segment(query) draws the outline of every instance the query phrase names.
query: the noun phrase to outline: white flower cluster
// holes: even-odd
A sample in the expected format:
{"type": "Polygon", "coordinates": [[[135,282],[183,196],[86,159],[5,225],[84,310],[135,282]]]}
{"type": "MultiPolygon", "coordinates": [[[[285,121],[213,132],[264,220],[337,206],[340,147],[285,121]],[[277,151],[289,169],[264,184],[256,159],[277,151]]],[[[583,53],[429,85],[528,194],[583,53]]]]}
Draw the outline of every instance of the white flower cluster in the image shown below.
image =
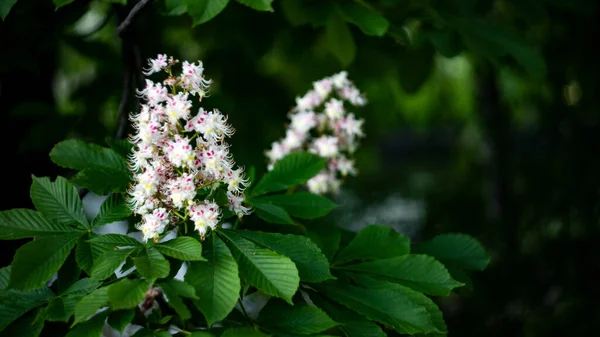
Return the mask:
{"type": "Polygon", "coordinates": [[[296,105],[289,115],[291,122],[288,127],[285,138],[272,144],[271,149],[265,153],[269,160],[268,170],[271,170],[276,162],[291,152],[302,150],[308,150],[328,160],[328,167],[307,182],[307,187],[312,193],[323,194],[328,192],[337,193],[341,183],[341,179],[349,175],[356,175],[355,163],[350,157],[356,150],[359,138],[363,136],[362,125],[364,121],[355,117],[353,113],[348,113],[344,107],[344,101],[353,106],[362,106],[367,103],[365,98],[347,77],[347,72],[344,71],[313,83],[313,89],[309,91],[302,97],[296,98],[296,105]]]}
{"type": "Polygon", "coordinates": [[[169,224],[175,225],[179,221],[191,220],[202,238],[209,229],[214,229],[221,218],[221,209],[214,200],[199,200],[195,197],[200,189],[210,188],[211,194],[223,183],[226,188],[229,201],[229,209],[239,217],[249,213],[249,209],[242,205],[244,198],[244,191],[248,183],[241,168],[236,168],[224,139],[235,132],[227,122],[227,118],[217,110],[209,111],[200,108],[197,114],[192,115],[192,102],[189,97],[198,95],[200,101],[205,97],[210,81],[204,78],[202,62],[194,63],[183,62],[181,75],[173,76],[173,66],[180,62],[164,55],[159,56],[149,61],[149,68],[145,69],[146,76],[164,70],[169,77],[161,83],[146,79],[146,88],[138,93],[146,102],[139,113],[129,116],[137,133],[129,138],[134,144],[134,150],[130,157],[130,168],[135,171],[135,182],[129,190],[130,204],[135,213],[142,215],[142,221],[137,227],[142,231],[144,241],[151,239],[156,240],[169,224]]]}

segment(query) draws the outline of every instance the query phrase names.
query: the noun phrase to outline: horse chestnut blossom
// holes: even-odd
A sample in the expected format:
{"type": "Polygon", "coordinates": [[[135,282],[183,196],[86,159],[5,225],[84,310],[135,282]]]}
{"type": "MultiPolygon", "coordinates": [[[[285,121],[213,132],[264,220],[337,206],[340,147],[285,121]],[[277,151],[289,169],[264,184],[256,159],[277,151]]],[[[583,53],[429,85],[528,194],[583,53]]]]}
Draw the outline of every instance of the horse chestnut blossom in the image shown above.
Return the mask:
{"type": "Polygon", "coordinates": [[[164,55],[159,55],[156,59],[149,60],[149,67],[143,71],[147,76],[164,71],[169,76],[161,83],[146,79],[146,87],[138,93],[144,100],[139,113],[129,116],[136,131],[129,139],[135,145],[130,158],[130,167],[134,174],[135,183],[129,189],[129,204],[134,212],[143,218],[137,227],[143,234],[143,240],[156,240],[170,225],[174,226],[180,221],[193,223],[194,227],[203,239],[209,229],[214,229],[222,218],[222,210],[215,200],[209,198],[222,185],[229,200],[226,206],[240,218],[251,210],[243,205],[244,191],[248,184],[242,168],[237,169],[224,138],[233,136],[234,130],[227,122],[227,117],[217,110],[207,111],[201,108],[193,115],[191,96],[197,96],[200,102],[206,95],[211,81],[206,79],[202,62],[193,63],[183,62],[181,74],[175,77],[172,69],[180,62],[164,55]],[[198,192],[207,189],[210,196],[203,200],[197,197],[198,192]]]}
{"type": "Polygon", "coordinates": [[[349,175],[356,175],[357,171],[351,158],[357,147],[359,138],[364,136],[362,129],[364,121],[355,117],[353,113],[348,113],[344,106],[344,102],[355,107],[366,105],[366,99],[347,77],[347,72],[344,71],[313,83],[313,89],[309,91],[302,97],[296,98],[296,105],[288,116],[291,121],[286,132],[286,136],[279,141],[273,143],[270,150],[265,152],[269,160],[268,169],[272,170],[276,162],[291,152],[302,150],[307,150],[329,160],[327,168],[309,180],[306,185],[309,191],[316,194],[338,193],[342,179],[349,175]]]}

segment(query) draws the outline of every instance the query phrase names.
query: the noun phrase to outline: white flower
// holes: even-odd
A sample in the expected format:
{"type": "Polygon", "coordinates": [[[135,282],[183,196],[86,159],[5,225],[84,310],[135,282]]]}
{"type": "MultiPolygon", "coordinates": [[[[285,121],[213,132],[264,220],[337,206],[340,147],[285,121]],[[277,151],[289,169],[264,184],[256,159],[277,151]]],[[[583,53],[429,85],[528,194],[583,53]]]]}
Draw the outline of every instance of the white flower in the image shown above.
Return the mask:
{"type": "Polygon", "coordinates": [[[339,152],[338,143],[338,138],[331,136],[322,136],[322,137],[315,139],[310,150],[322,157],[328,158],[336,156],[339,152]]]}
{"type": "Polygon", "coordinates": [[[176,124],[180,119],[187,120],[190,114],[190,109],[192,105],[192,102],[188,100],[188,93],[178,93],[177,95],[169,97],[165,108],[166,110],[166,114],[171,124],[176,124]]]}
{"type": "Polygon", "coordinates": [[[328,118],[333,121],[340,119],[344,115],[345,111],[343,106],[343,102],[334,98],[331,99],[331,100],[326,103],[325,104],[325,111],[328,118]]]}
{"type": "Polygon", "coordinates": [[[149,62],[149,68],[144,69],[143,73],[147,76],[160,71],[165,67],[167,66],[167,58],[166,54],[159,54],[156,59],[150,59],[149,62]]]}
{"type": "Polygon", "coordinates": [[[327,192],[329,188],[329,182],[330,178],[328,174],[324,172],[322,172],[307,181],[307,186],[310,192],[316,194],[323,194],[327,192]]]}
{"type": "Polygon", "coordinates": [[[169,141],[168,145],[166,148],[168,159],[175,167],[187,166],[191,166],[196,157],[193,151],[192,147],[189,143],[189,138],[183,137],[176,135],[173,140],[169,141]]]}
{"type": "Polygon", "coordinates": [[[229,202],[229,209],[240,218],[244,215],[250,214],[250,208],[242,206],[242,202],[245,200],[244,196],[235,194],[231,192],[228,192],[227,194],[229,202]]]}
{"type": "MultiPolygon", "coordinates": [[[[210,187],[213,191],[225,184],[230,203],[229,207],[239,216],[249,213],[249,209],[242,205],[245,198],[244,191],[248,184],[242,168],[236,168],[224,138],[233,136],[234,130],[227,122],[227,118],[216,109],[208,112],[201,108],[196,115],[192,117],[192,102],[188,99],[190,94],[205,97],[210,81],[204,78],[203,62],[191,63],[184,61],[181,74],[176,77],[169,68],[169,77],[162,84],[146,80],[146,87],[137,93],[147,102],[142,105],[139,113],[130,115],[136,133],[129,138],[134,144],[133,152],[129,157],[129,167],[134,173],[135,182],[128,190],[129,197],[128,204],[136,214],[142,215],[142,221],[136,226],[142,231],[144,240],[156,240],[172,220],[176,226],[178,218],[185,219],[189,217],[194,223],[195,228],[203,238],[207,231],[216,227],[221,217],[220,207],[213,201],[208,201],[196,196],[199,189],[210,187]],[[169,218],[169,214],[173,214],[173,218],[169,218]]],[[[149,61],[149,68],[144,71],[147,75],[157,72],[178,62],[164,55],[160,55],[155,59],[149,61]]]]}
{"type": "Polygon", "coordinates": [[[347,113],[344,103],[349,103],[354,106],[361,106],[366,104],[366,99],[348,78],[347,72],[343,71],[313,83],[313,88],[307,92],[304,96],[296,98],[296,105],[288,116],[291,121],[283,139],[272,143],[271,149],[265,152],[268,159],[268,170],[272,170],[277,162],[292,151],[306,150],[328,159],[328,168],[307,182],[307,187],[314,193],[335,193],[339,191],[342,180],[337,178],[356,174],[353,160],[348,158],[357,148],[359,138],[364,136],[362,128],[364,121],[356,118],[354,114],[347,113]]]}
{"type": "Polygon", "coordinates": [[[169,222],[168,214],[165,208],[159,208],[154,210],[151,214],[147,214],[143,215],[141,224],[139,224],[138,229],[142,231],[143,235],[143,240],[146,241],[150,239],[156,240],[158,236],[164,232],[165,228],[169,222]]]}
{"type": "Polygon", "coordinates": [[[306,133],[316,126],[317,122],[317,117],[313,111],[300,111],[290,116],[291,122],[291,126],[290,124],[291,129],[301,133],[306,133]]]}
{"type": "Polygon", "coordinates": [[[169,182],[168,189],[169,193],[168,197],[173,204],[177,208],[181,208],[188,204],[196,196],[195,179],[192,174],[184,174],[184,175],[174,179],[169,182]]]}
{"type": "Polygon", "coordinates": [[[209,229],[213,229],[216,227],[221,216],[221,212],[219,207],[214,201],[210,202],[206,200],[203,203],[193,204],[188,207],[189,214],[191,219],[194,223],[195,228],[199,233],[202,238],[205,234],[209,229]]]}

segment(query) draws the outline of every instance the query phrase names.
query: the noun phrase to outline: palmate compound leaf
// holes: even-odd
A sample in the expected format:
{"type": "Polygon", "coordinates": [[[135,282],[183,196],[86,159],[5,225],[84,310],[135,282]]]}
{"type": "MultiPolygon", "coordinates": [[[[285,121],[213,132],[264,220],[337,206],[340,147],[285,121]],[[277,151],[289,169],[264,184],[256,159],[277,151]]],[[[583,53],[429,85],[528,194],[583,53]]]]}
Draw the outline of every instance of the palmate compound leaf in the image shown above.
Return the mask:
{"type": "Polygon", "coordinates": [[[484,248],[478,240],[466,234],[443,234],[437,236],[430,240],[420,243],[413,248],[415,253],[420,253],[432,256],[441,262],[452,266],[462,268],[468,270],[484,270],[490,262],[490,258],[484,248]]]}
{"type": "Polygon", "coordinates": [[[91,275],[94,280],[103,280],[111,276],[117,269],[127,258],[136,248],[127,248],[125,249],[120,249],[110,250],[106,252],[99,257],[95,260],[91,275]]]}
{"type": "Polygon", "coordinates": [[[260,312],[257,323],[267,329],[292,334],[300,334],[305,335],[318,333],[338,325],[338,323],[331,319],[327,314],[317,307],[299,303],[292,306],[280,300],[272,299],[267,304],[260,312]]]}
{"type": "Polygon", "coordinates": [[[39,212],[28,209],[12,209],[0,212],[0,240],[13,240],[37,236],[56,235],[66,234],[78,231],[78,229],[71,226],[66,225],[49,221],[39,212]]]}
{"type": "Polygon", "coordinates": [[[170,285],[172,284],[165,282],[159,284],[159,285],[164,293],[168,303],[170,307],[174,309],[177,314],[184,320],[190,319],[192,315],[190,311],[175,288],[170,285]]]}
{"type": "MultiPolygon", "coordinates": [[[[30,310],[42,304],[54,296],[53,292],[47,287],[41,288],[24,292],[12,289],[4,290],[0,291],[0,332],[11,323],[16,320],[30,310]]],[[[10,278],[10,271],[6,268],[1,269],[4,278],[10,278]]]]}
{"type": "Polygon", "coordinates": [[[144,299],[146,294],[149,289],[150,285],[149,281],[138,279],[129,279],[125,278],[109,286],[108,293],[108,299],[110,306],[113,310],[128,309],[138,306],[144,299]]]}
{"type": "Polygon", "coordinates": [[[463,284],[453,279],[444,265],[430,256],[424,255],[410,254],[387,259],[383,259],[355,264],[350,265],[343,268],[351,271],[367,273],[408,287],[412,289],[426,294],[440,296],[448,296],[454,288],[462,286],[463,284]]]}
{"type": "Polygon", "coordinates": [[[91,232],[90,232],[83,235],[79,240],[75,249],[76,261],[79,267],[83,270],[89,275],[92,275],[92,271],[94,263],[100,256],[109,250],[114,248],[108,245],[98,244],[93,244],[88,240],[101,236],[91,232]]]}
{"type": "Polygon", "coordinates": [[[247,6],[253,9],[261,11],[266,11],[273,12],[273,9],[271,4],[273,0],[238,0],[236,1],[247,6]]]}
{"type": "Polygon", "coordinates": [[[323,196],[306,192],[298,192],[300,193],[286,194],[281,194],[271,195],[255,199],[255,202],[259,201],[263,203],[267,202],[282,208],[290,215],[297,218],[306,219],[312,219],[322,217],[328,214],[338,206],[338,205],[323,196]]]}
{"type": "Polygon", "coordinates": [[[328,282],[314,285],[314,288],[324,295],[371,320],[390,325],[397,331],[402,334],[433,333],[441,332],[436,328],[425,302],[431,300],[422,294],[400,285],[386,282],[384,287],[360,287],[340,282],[328,282]]]}
{"type": "Polygon", "coordinates": [[[362,3],[358,2],[349,1],[347,2],[340,2],[337,7],[341,15],[345,20],[354,24],[360,28],[365,34],[375,36],[384,36],[389,27],[389,23],[387,19],[362,3]]]}
{"type": "Polygon", "coordinates": [[[309,152],[297,151],[289,154],[277,162],[272,170],[263,176],[262,178],[251,191],[251,196],[257,196],[271,192],[281,191],[293,186],[304,183],[325,168],[326,163],[325,159],[309,152]]]}
{"type": "Polygon", "coordinates": [[[267,202],[261,200],[262,198],[257,199],[249,199],[248,202],[251,206],[253,206],[258,217],[267,222],[277,224],[292,224],[294,223],[292,219],[288,213],[283,207],[267,202]]]}
{"type": "Polygon", "coordinates": [[[101,308],[107,305],[108,301],[108,293],[109,287],[103,287],[96,290],[82,298],[80,302],[76,305],[75,309],[74,314],[75,319],[73,325],[75,325],[87,319],[95,313],[101,308]]]}
{"type": "Polygon", "coordinates": [[[57,144],[49,154],[53,162],[60,166],[77,170],[79,171],[71,181],[79,186],[87,188],[99,195],[104,195],[110,192],[124,192],[128,186],[130,173],[127,164],[126,159],[113,149],[108,148],[74,139],[68,139],[57,144]]]}
{"type": "Polygon", "coordinates": [[[325,311],[331,318],[340,323],[339,328],[344,332],[347,337],[385,337],[388,335],[374,322],[369,320],[357,313],[339,304],[327,299],[317,292],[310,292],[309,295],[311,301],[318,307],[325,311]]]}
{"type": "Polygon", "coordinates": [[[141,250],[134,258],[134,263],[137,270],[140,274],[147,279],[155,279],[164,278],[169,275],[170,267],[169,261],[165,259],[163,255],[151,247],[147,247],[141,250]]]}
{"type": "Polygon", "coordinates": [[[251,327],[234,327],[228,329],[224,331],[221,337],[268,337],[270,336],[258,330],[251,327]]]}
{"type": "Polygon", "coordinates": [[[240,273],[240,277],[258,289],[269,295],[282,298],[287,302],[292,304],[292,298],[299,286],[299,277],[297,268],[292,260],[269,249],[263,248],[248,240],[232,232],[220,232],[219,234],[223,239],[229,248],[238,265],[240,273]]]}
{"type": "Polygon", "coordinates": [[[4,336],[33,337],[39,336],[44,326],[44,320],[37,318],[40,313],[41,309],[37,309],[29,312],[22,316],[18,319],[2,330],[0,326],[1,334],[4,336]]]}
{"type": "Polygon", "coordinates": [[[207,261],[197,262],[192,262],[189,266],[185,278],[185,282],[193,286],[198,299],[193,302],[204,315],[209,326],[218,321],[226,317],[233,309],[239,297],[239,293],[241,288],[238,273],[238,266],[230,251],[222,240],[217,235],[213,233],[206,239],[204,247],[204,256],[207,261]]]}
{"type": "Polygon", "coordinates": [[[112,149],[74,139],[68,139],[56,144],[50,153],[50,157],[53,162],[62,167],[78,170],[91,169],[110,169],[119,170],[127,172],[128,168],[125,158],[112,149]]]}
{"type": "Polygon", "coordinates": [[[193,26],[195,26],[206,22],[210,20],[216,16],[222,11],[223,11],[229,2],[229,0],[185,0],[185,4],[187,5],[188,14],[193,18],[193,26]]]}
{"type": "Polygon", "coordinates": [[[348,245],[339,251],[334,260],[335,264],[343,263],[354,260],[383,259],[408,254],[410,251],[410,240],[406,237],[396,232],[390,227],[378,225],[369,225],[360,231],[348,245]]]}
{"type": "MultiPolygon", "coordinates": [[[[417,292],[413,292],[411,299],[425,308],[433,326],[433,330],[426,332],[422,332],[425,334],[436,336],[447,334],[447,328],[442,313],[438,307],[429,297],[417,292]]],[[[410,290],[401,285],[380,280],[375,279],[367,276],[354,274],[351,276],[353,280],[362,286],[368,289],[376,290],[389,289],[399,292],[408,290],[410,290]]]]}
{"type": "Polygon", "coordinates": [[[39,288],[43,283],[48,281],[60,268],[69,255],[71,250],[75,245],[79,238],[80,234],[76,233],[57,237],[46,237],[33,241],[29,242],[22,246],[16,251],[13,262],[11,265],[11,272],[9,284],[9,288],[25,291],[39,288]]]}
{"type": "Polygon", "coordinates": [[[326,26],[325,33],[330,51],[340,62],[345,67],[352,63],[356,54],[356,46],[351,32],[347,24],[339,14],[335,14],[329,19],[326,26]]]}
{"type": "Polygon", "coordinates": [[[168,241],[154,245],[155,249],[165,255],[178,259],[186,261],[201,261],[205,260],[202,256],[202,246],[199,241],[192,237],[180,236],[168,241]]]}
{"type": "Polygon", "coordinates": [[[103,234],[91,238],[88,242],[94,245],[99,245],[107,247],[112,249],[116,247],[140,247],[143,245],[134,238],[126,235],[118,234],[103,234]]]}
{"type": "Polygon", "coordinates": [[[69,331],[69,333],[65,337],[97,336],[101,335],[104,328],[106,319],[108,315],[108,311],[104,311],[97,314],[93,317],[86,321],[81,323],[77,326],[69,331]]]}
{"type": "Polygon", "coordinates": [[[119,310],[111,312],[108,317],[107,322],[110,326],[112,328],[120,333],[124,331],[128,324],[130,324],[133,319],[135,315],[135,310],[119,310]]]}
{"type": "Polygon", "coordinates": [[[51,182],[47,177],[40,178],[32,176],[33,181],[30,190],[30,195],[33,203],[38,211],[44,215],[46,219],[65,225],[72,225],[88,229],[89,225],[84,213],[82,203],[75,187],[63,177],[57,177],[55,181],[51,182]]]}
{"type": "Polygon", "coordinates": [[[288,234],[270,233],[255,231],[240,230],[232,233],[232,235],[239,235],[258,244],[290,258],[296,265],[301,280],[305,282],[319,282],[334,278],[329,271],[329,264],[326,257],[322,254],[320,250],[311,240],[304,236],[288,234]]]}
{"type": "Polygon", "coordinates": [[[112,194],[103,202],[101,206],[98,214],[93,220],[91,225],[93,229],[113,222],[124,220],[132,214],[131,209],[127,205],[124,198],[121,194],[112,194]]]}

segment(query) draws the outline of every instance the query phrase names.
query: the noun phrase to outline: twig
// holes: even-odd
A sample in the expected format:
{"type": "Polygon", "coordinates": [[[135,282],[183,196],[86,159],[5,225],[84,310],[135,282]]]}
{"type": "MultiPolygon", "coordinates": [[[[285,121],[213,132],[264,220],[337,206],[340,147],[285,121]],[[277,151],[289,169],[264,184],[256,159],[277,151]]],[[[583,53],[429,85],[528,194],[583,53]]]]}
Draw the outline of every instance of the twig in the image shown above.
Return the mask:
{"type": "Polygon", "coordinates": [[[128,122],[128,115],[127,108],[129,101],[131,86],[132,71],[130,63],[130,59],[128,49],[126,45],[126,40],[122,40],[122,46],[124,73],[122,92],[121,97],[121,101],[119,107],[119,124],[115,138],[117,140],[123,139],[128,122]]]}
{"type": "Polygon", "coordinates": [[[134,19],[139,13],[150,1],[151,0],[140,0],[131,10],[125,19],[121,22],[117,28],[117,33],[120,37],[124,33],[131,24],[134,19]]]}

